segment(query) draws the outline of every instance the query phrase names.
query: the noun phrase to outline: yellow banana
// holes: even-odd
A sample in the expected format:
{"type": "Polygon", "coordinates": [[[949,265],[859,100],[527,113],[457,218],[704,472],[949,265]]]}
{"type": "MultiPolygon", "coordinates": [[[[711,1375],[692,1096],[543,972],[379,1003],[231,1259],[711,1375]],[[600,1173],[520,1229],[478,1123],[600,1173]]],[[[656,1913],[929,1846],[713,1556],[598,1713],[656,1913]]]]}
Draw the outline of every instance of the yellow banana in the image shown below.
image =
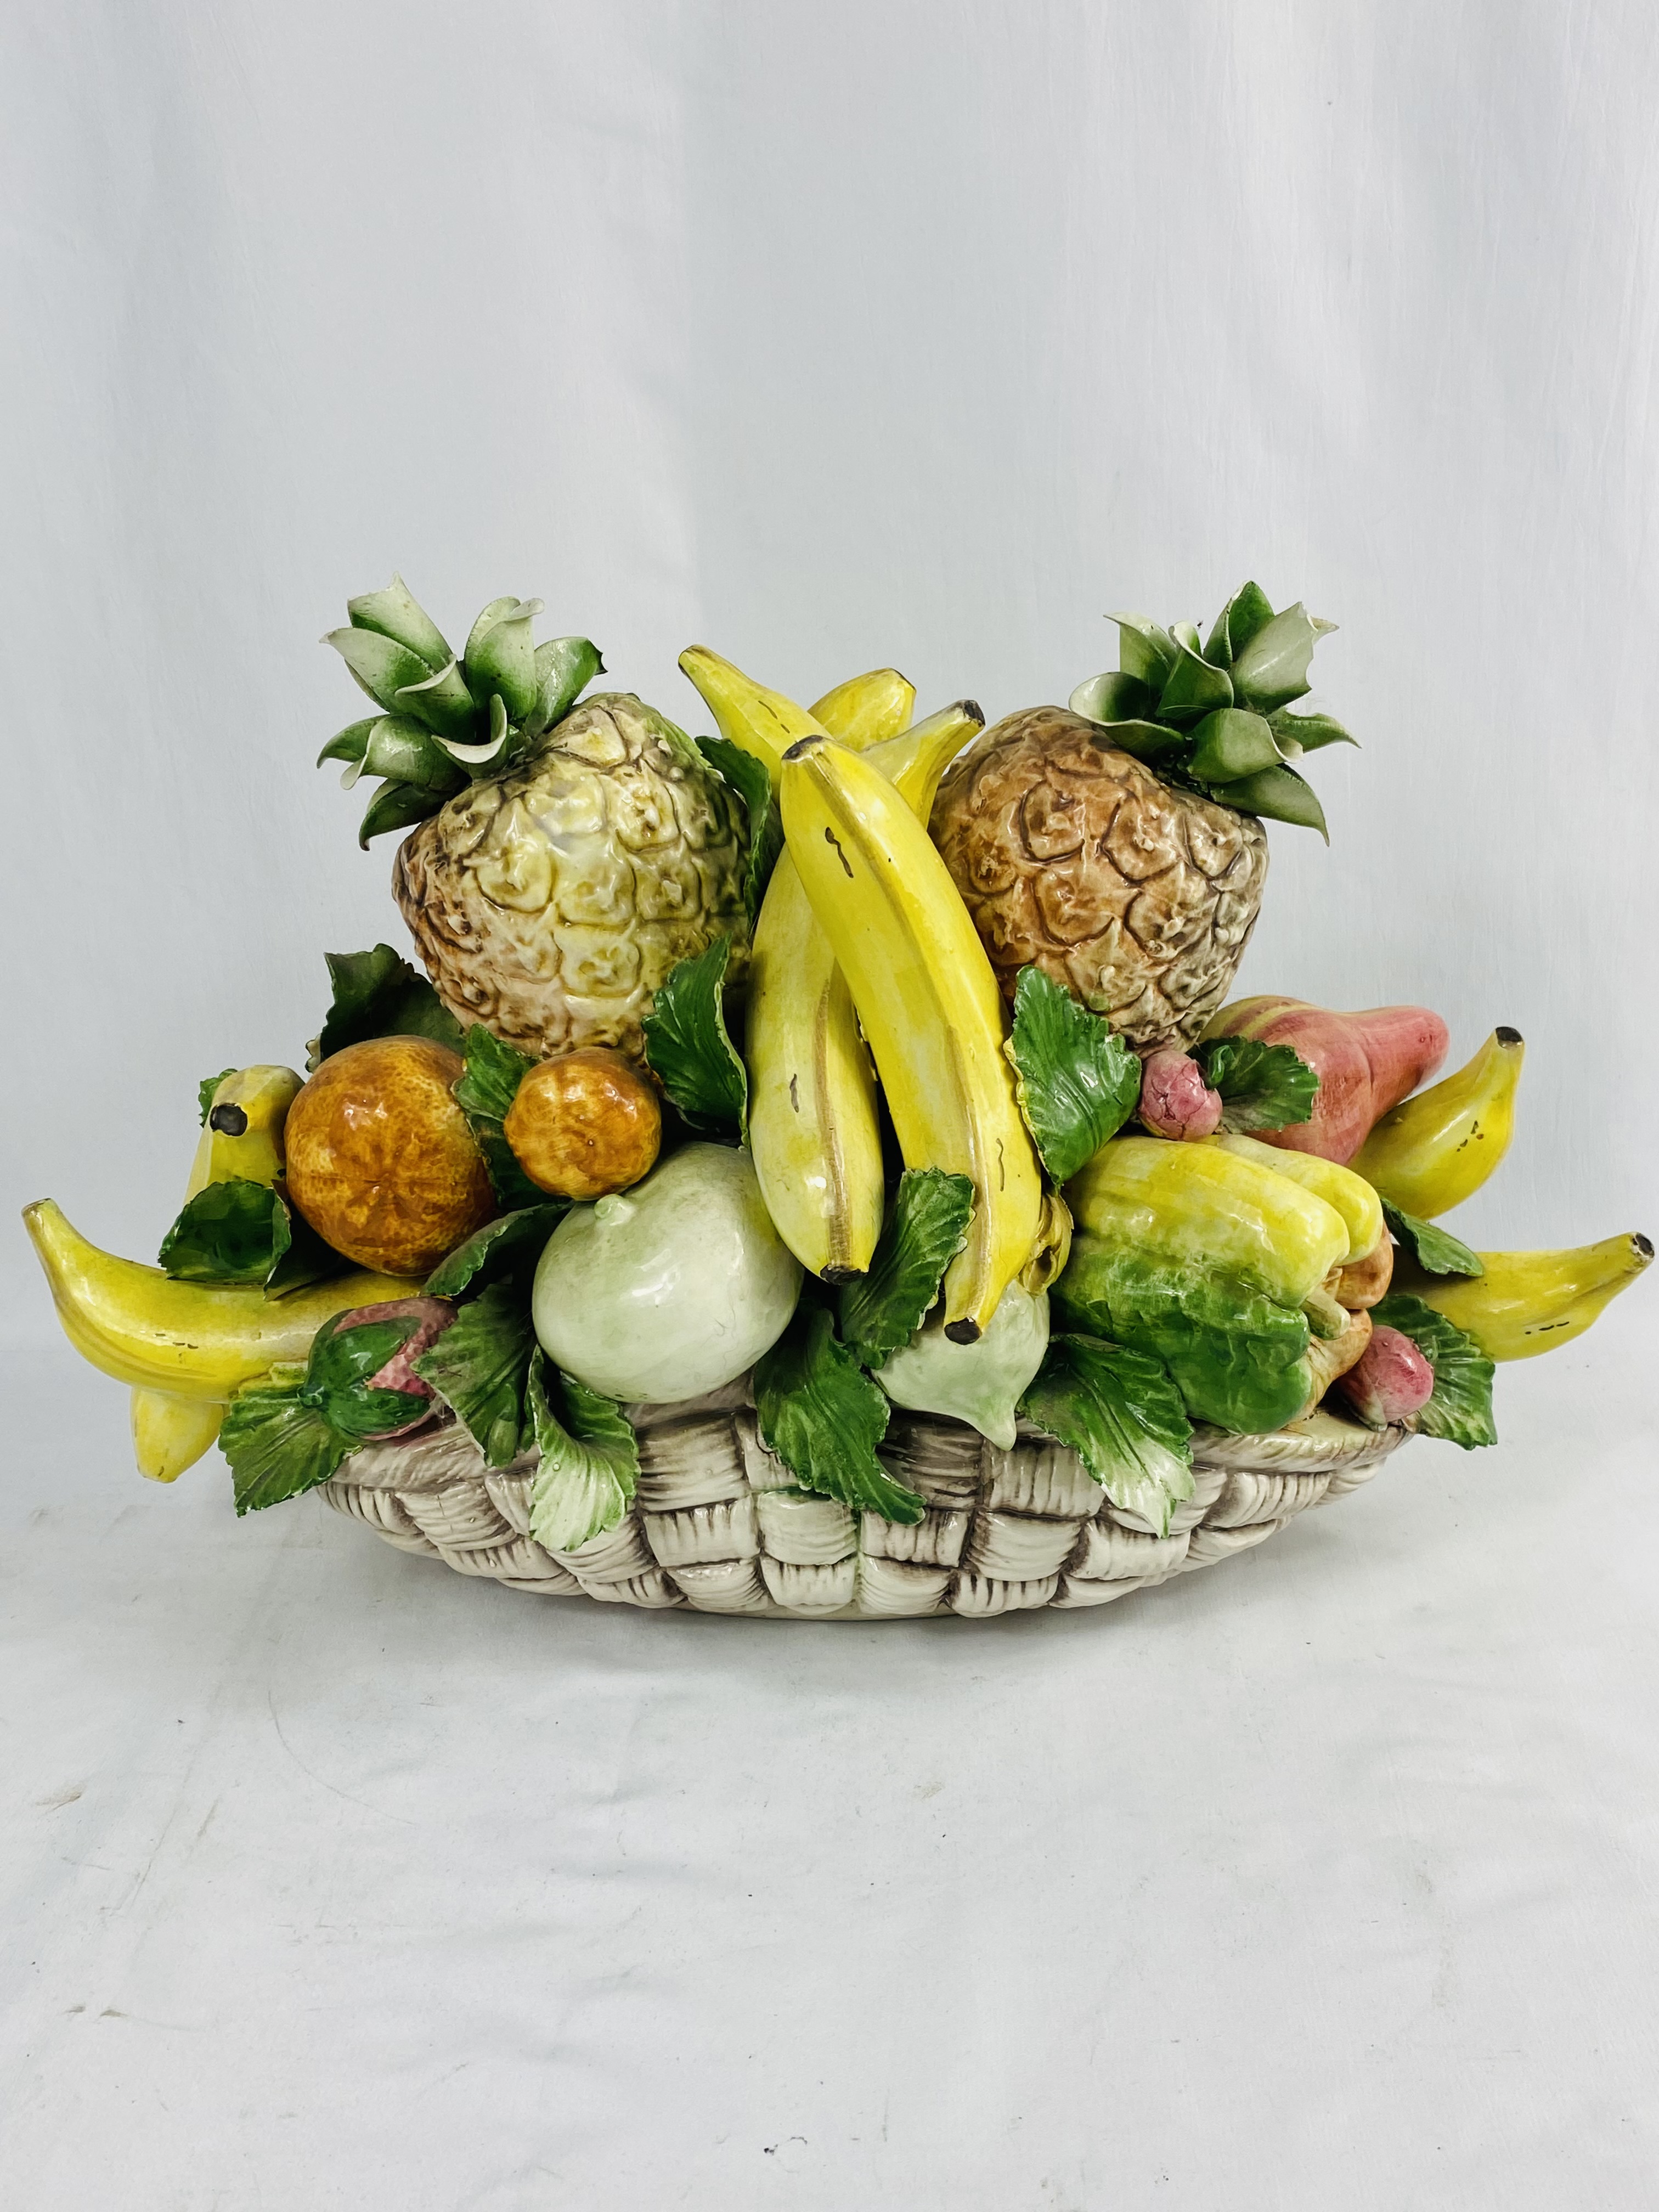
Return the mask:
{"type": "Polygon", "coordinates": [[[1105,1144],[1066,1187],[1066,1196],[1078,1220],[1089,1233],[1145,1252],[1207,1265],[1240,1275],[1282,1304],[1300,1307],[1349,1248],[1350,1231],[1342,1215],[1320,1194],[1279,1171],[1277,1151],[1271,1167],[1207,1143],[1177,1143],[1161,1139],[1126,1138],[1105,1144]]]}
{"type": "Polygon", "coordinates": [[[283,1135],[288,1110],[305,1079],[289,1067],[260,1064],[225,1075],[216,1089],[197,1149],[186,1193],[187,1200],[212,1182],[240,1179],[270,1186],[283,1176],[285,1162],[283,1135]]]}
{"type": "Polygon", "coordinates": [[[704,698],[724,738],[767,765],[775,793],[778,789],[782,756],[791,744],[807,736],[829,734],[821,721],[785,696],[760,685],[728,661],[705,647],[695,646],[680,653],[678,665],[704,698]]]}
{"type": "Polygon", "coordinates": [[[1506,1153],[1513,1134],[1515,1099],[1524,1055],[1523,1040],[1513,1028],[1498,1027],[1463,1068],[1396,1106],[1377,1121],[1351,1164],[1390,1203],[1415,1216],[1431,1219],[1465,1201],[1488,1178],[1506,1153]]]}
{"type": "MultiPolygon", "coordinates": [[[[884,1174],[874,1078],[849,989],[811,904],[788,850],[778,859],[755,930],[749,986],[745,1052],[751,1077],[750,1142],[758,1181],[777,1231],[805,1267],[831,1280],[865,1272],[870,1262],[884,1216],[884,1174]]],[[[891,776],[923,822],[944,766],[983,724],[977,708],[957,707],[871,747],[866,757],[891,776]]],[[[833,715],[840,711],[833,693],[818,705],[833,715]]]]}
{"type": "Polygon", "coordinates": [[[843,681],[815,703],[808,712],[839,742],[860,751],[904,730],[910,723],[915,704],[915,688],[898,671],[887,667],[843,681]]]}
{"type": "Polygon", "coordinates": [[[871,1044],[906,1164],[965,1174],[973,1180],[976,1201],[967,1246],[948,1268],[944,1284],[945,1332],[956,1341],[974,1341],[989,1322],[1005,1289],[1034,1256],[1042,1221],[1041,1172],[1016,1102],[1012,1073],[1003,1055],[1004,1011],[995,978],[971,920],[927,830],[875,763],[825,738],[796,744],[785,762],[779,789],[787,842],[811,903],[849,985],[864,1033],[871,1044]]]}
{"type": "MultiPolygon", "coordinates": [[[[280,1178],[284,1168],[283,1132],[288,1109],[304,1081],[294,1070],[274,1065],[262,1065],[227,1073],[216,1088],[197,1149],[185,1195],[187,1200],[213,1182],[240,1179],[270,1185],[280,1178]]],[[[131,1423],[135,1456],[139,1472],[149,1479],[169,1483],[198,1462],[216,1442],[224,1407],[212,1401],[136,1387],[131,1395],[131,1423]]]]}
{"type": "Polygon", "coordinates": [[[1374,1188],[1347,1168],[1319,1157],[1267,1146],[1248,1135],[1230,1133],[1203,1140],[1293,1181],[1322,1198],[1341,1216],[1349,1231],[1348,1250],[1334,1264],[1344,1267],[1372,1254],[1385,1234],[1381,1202],[1374,1188]]]}
{"type": "Polygon", "coordinates": [[[1632,1232],[1584,1247],[1559,1250],[1478,1254],[1486,1272],[1479,1278],[1431,1277],[1414,1266],[1403,1252],[1398,1255],[1393,1288],[1409,1291],[1436,1309],[1473,1339],[1494,1362],[1533,1357],[1578,1337],[1592,1324],[1612,1298],[1648,1267],[1655,1254],[1648,1237],[1632,1232]]]}
{"type": "Polygon", "coordinates": [[[241,1387],[279,1363],[305,1359],[318,1327],[335,1314],[359,1305],[416,1295],[420,1285],[362,1270],[270,1301],[258,1288],[213,1287],[171,1279],[156,1268],[105,1254],[82,1237],[50,1200],[25,1207],[23,1218],[48,1279],[61,1323],[70,1342],[93,1364],[129,1385],[222,1405],[241,1387]]]}

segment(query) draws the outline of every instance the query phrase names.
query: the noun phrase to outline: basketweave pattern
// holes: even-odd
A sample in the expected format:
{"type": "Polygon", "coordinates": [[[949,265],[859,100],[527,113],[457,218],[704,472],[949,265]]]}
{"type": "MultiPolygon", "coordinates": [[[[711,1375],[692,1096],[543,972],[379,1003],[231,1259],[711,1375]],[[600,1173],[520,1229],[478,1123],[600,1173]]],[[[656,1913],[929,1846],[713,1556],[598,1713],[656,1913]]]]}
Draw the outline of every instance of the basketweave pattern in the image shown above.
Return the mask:
{"type": "Polygon", "coordinates": [[[550,1553],[528,1533],[534,1454],[491,1471],[464,1429],[453,1427],[420,1442],[364,1448],[323,1489],[327,1503],[402,1549],[520,1590],[654,1608],[793,1620],[987,1617],[1025,1610],[1097,1607],[1262,1543],[1298,1513],[1359,1487],[1410,1431],[1399,1427],[1372,1432],[1322,1413],[1269,1437],[1197,1432],[1193,1496],[1176,1509],[1167,1534],[1109,1503],[1071,1450],[1032,1435],[1004,1451],[955,1420],[896,1412],[881,1455],[893,1474],[927,1500],[923,1519],[908,1526],[802,1491],[761,1441],[742,1384],[678,1407],[630,1407],[640,1437],[641,1470],[634,1508],[617,1528],[572,1552],[550,1553]]]}

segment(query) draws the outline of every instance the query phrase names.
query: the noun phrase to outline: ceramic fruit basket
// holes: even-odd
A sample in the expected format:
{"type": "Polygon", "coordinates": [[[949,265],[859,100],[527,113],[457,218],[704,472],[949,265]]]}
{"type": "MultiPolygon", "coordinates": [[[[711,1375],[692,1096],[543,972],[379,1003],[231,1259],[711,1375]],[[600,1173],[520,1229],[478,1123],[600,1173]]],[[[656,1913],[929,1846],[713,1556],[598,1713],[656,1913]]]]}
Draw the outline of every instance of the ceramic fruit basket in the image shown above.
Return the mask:
{"type": "Polygon", "coordinates": [[[880,1620],[1095,1607],[1257,1544],[1303,1510],[1353,1489],[1411,1436],[1490,1444],[1494,1364],[1570,1340],[1653,1256],[1636,1234],[1562,1252],[1475,1253],[1437,1223],[1497,1168],[1512,1130],[1522,1041],[1501,1026],[1449,1078],[1445,1024],[1415,1005],[1340,1014],[1285,997],[1228,998],[1267,881],[1268,822],[1326,830],[1304,760],[1349,732],[1302,702],[1322,623],[1244,585],[1209,629],[1119,616],[1120,668],[990,726],[968,700],[917,721],[912,686],[890,668],[842,682],[807,710],[700,646],[679,659],[720,733],[695,739],[631,694],[592,691],[604,664],[586,638],[534,639],[539,601],[492,600],[457,653],[398,578],[329,637],[374,708],[323,746],[347,786],[374,779],[359,842],[399,832],[392,889],[425,974],[389,946],[327,957],[332,996],[307,1065],[225,1068],[198,1085],[201,1131],[183,1203],[151,1267],[99,1251],[47,1200],[25,1213],[70,1340],[130,1391],[139,1469],[169,1482],[219,1443],[241,1513],[311,1491],[401,1549],[530,1593],[763,1618],[880,1620]]]}

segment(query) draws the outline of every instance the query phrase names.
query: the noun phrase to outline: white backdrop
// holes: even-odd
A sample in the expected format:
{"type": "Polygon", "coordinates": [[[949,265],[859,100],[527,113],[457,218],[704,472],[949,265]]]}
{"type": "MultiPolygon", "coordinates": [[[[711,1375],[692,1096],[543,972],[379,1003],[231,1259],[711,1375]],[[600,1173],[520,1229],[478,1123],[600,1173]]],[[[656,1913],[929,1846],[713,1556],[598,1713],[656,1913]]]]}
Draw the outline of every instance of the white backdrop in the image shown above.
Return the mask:
{"type": "MultiPolygon", "coordinates": [[[[756,5],[754,1],[9,0],[3,32],[4,514],[8,1206],[50,1192],[98,1242],[147,1256],[174,1209],[193,1145],[196,1079],[229,1063],[300,1058],[325,1002],[322,951],[404,939],[386,889],[391,844],[356,852],[356,803],[310,763],[356,696],[318,635],[397,566],[453,637],[497,592],[542,594],[551,629],[592,634],[617,683],[706,728],[674,656],[701,639],[800,697],[891,659],[933,705],[969,692],[994,718],[1113,662],[1108,605],[1204,617],[1246,576],[1341,623],[1319,654],[1320,697],[1365,744],[1317,761],[1333,842],[1275,828],[1268,903],[1240,984],[1349,1006],[1415,999],[1447,1015],[1459,1060],[1500,1020],[1528,1037],[1522,1127],[1504,1175],[1453,1224],[1478,1244],[1568,1243],[1656,1222],[1655,705],[1659,16],[1638,0],[756,5]]],[[[1500,1377],[1506,1445],[1476,1460],[1423,1446],[1389,1485],[1233,1568],[1089,1621],[912,1635],[588,1619],[438,1579],[305,1508],[234,1528],[216,1461],[160,1494],[125,1472],[120,1395],[67,1360],[22,1237],[0,1240],[0,1339],[14,1352],[6,1510],[13,1775],[0,2086],[38,2206],[116,2192],[131,2205],[919,2205],[1644,2204],[1654,2160],[1652,1979],[1635,1976],[1654,1781],[1652,1285],[1583,1348],[1500,1377]]]]}

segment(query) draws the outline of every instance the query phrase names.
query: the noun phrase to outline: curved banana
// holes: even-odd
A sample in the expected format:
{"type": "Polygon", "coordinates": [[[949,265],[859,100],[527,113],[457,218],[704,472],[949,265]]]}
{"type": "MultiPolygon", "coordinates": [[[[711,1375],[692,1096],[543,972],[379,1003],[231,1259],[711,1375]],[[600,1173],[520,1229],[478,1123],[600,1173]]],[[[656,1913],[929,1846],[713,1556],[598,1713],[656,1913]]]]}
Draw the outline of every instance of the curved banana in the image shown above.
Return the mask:
{"type": "Polygon", "coordinates": [[[830,734],[819,720],[785,696],[760,685],[730,662],[705,647],[693,646],[679,654],[678,665],[693,684],[713,714],[721,736],[767,766],[775,792],[778,789],[782,757],[790,745],[807,736],[830,734]]]}
{"type": "Polygon", "coordinates": [[[168,1279],[161,1270],[104,1253],[80,1235],[51,1200],[26,1206],[22,1217],[48,1279],[61,1323],[70,1342],[90,1363],[129,1385],[222,1405],[242,1386],[278,1363],[303,1360],[322,1322],[353,1307],[414,1295],[420,1285],[362,1270],[271,1301],[258,1288],[212,1287],[168,1279]]]}
{"type": "Polygon", "coordinates": [[[808,712],[838,741],[860,752],[907,728],[912,720],[915,696],[914,686],[896,670],[886,667],[845,680],[814,703],[808,712]]]}
{"type": "Polygon", "coordinates": [[[967,1174],[975,1183],[975,1204],[967,1245],[946,1272],[944,1284],[945,1333],[957,1341],[975,1341],[994,1313],[1004,1290],[1033,1257],[1043,1218],[1041,1172],[1016,1102],[1012,1072],[1002,1053],[1005,1028],[1001,994],[975,927],[926,828],[875,763],[825,738],[795,744],[784,763],[779,788],[786,837],[810,902],[846,978],[875,1060],[906,1164],[967,1174]]]}
{"type": "Polygon", "coordinates": [[[939,782],[951,763],[984,727],[983,711],[975,701],[964,699],[884,740],[871,744],[865,757],[899,790],[924,827],[929,820],[939,782]]]}
{"type": "Polygon", "coordinates": [[[1349,1169],[1316,1155],[1297,1152],[1269,1146],[1243,1133],[1229,1133],[1203,1140],[1288,1178],[1323,1199],[1343,1219],[1349,1231],[1349,1250],[1334,1264],[1343,1268],[1368,1257],[1384,1238],[1385,1227],[1381,1202],[1374,1188],[1349,1169]]]}
{"type": "Polygon", "coordinates": [[[1431,1277],[1399,1253],[1393,1285],[1422,1298],[1472,1338],[1488,1358],[1499,1362],[1535,1356],[1571,1340],[1587,1330],[1614,1296],[1645,1271],[1654,1258],[1654,1247],[1646,1237],[1631,1232],[1582,1248],[1532,1252],[1480,1253],[1485,1273],[1479,1278],[1431,1277]]]}
{"type": "Polygon", "coordinates": [[[212,1182],[240,1179],[270,1186],[279,1180],[285,1169],[283,1133],[289,1109],[305,1079],[290,1067],[259,1064],[227,1074],[216,1088],[195,1155],[185,1196],[188,1200],[212,1182]]]}
{"type": "MultiPolygon", "coordinates": [[[[228,1073],[216,1088],[198,1146],[185,1194],[187,1200],[214,1182],[240,1178],[269,1186],[278,1180],[284,1170],[283,1133],[288,1110],[304,1080],[295,1071],[277,1065],[260,1065],[228,1073]]],[[[211,1401],[136,1387],[131,1395],[131,1426],[137,1470],[148,1479],[169,1483],[198,1462],[216,1442],[224,1407],[211,1401]]]]}
{"type": "Polygon", "coordinates": [[[1509,1148],[1514,1130],[1515,1098],[1524,1056],[1524,1042],[1517,1030],[1500,1025],[1464,1067],[1391,1109],[1376,1122],[1350,1165],[1392,1204],[1419,1218],[1432,1218],[1465,1201],[1492,1175],[1509,1148]]]}

